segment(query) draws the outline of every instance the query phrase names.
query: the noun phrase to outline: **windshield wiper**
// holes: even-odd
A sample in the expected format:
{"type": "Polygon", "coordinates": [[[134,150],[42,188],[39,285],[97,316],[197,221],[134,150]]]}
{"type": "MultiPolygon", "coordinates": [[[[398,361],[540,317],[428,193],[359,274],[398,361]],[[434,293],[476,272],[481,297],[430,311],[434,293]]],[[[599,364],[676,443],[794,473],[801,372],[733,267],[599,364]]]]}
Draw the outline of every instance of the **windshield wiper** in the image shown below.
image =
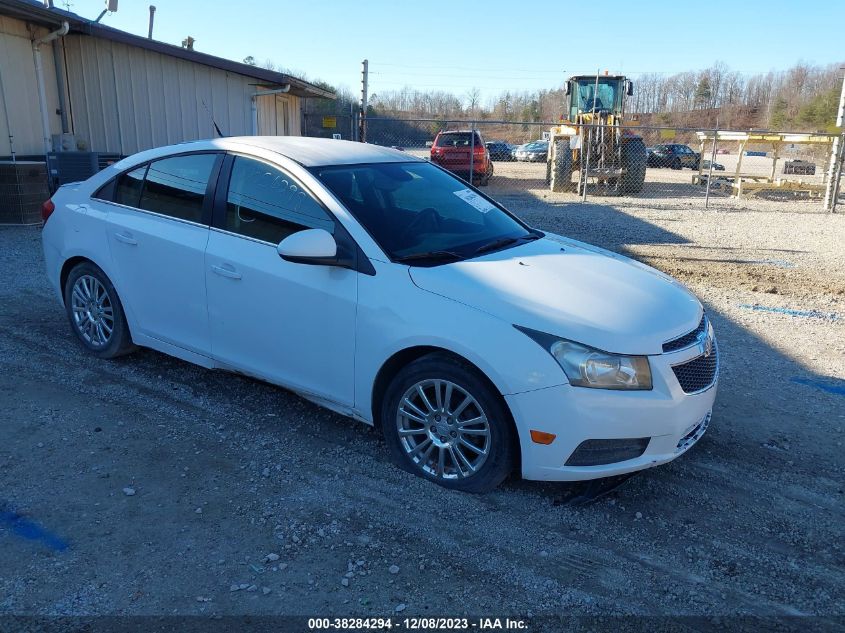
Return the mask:
{"type": "Polygon", "coordinates": [[[541,236],[532,232],[531,234],[519,238],[511,237],[505,237],[494,240],[481,246],[476,249],[475,254],[479,254],[491,251],[525,241],[532,241],[540,238],[541,236]]]}
{"type": "Polygon", "coordinates": [[[464,256],[456,252],[443,250],[437,250],[433,251],[430,251],[415,253],[395,258],[393,259],[397,262],[405,262],[421,260],[442,261],[454,261],[463,260],[464,256]]]}

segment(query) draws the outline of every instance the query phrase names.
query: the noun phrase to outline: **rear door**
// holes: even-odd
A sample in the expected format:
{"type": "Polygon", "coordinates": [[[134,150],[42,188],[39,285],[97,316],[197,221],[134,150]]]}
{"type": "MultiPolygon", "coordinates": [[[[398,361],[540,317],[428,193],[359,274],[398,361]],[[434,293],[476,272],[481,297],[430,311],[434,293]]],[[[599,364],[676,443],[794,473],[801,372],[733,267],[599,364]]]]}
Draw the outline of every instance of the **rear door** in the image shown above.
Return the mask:
{"type": "Polygon", "coordinates": [[[112,258],[118,273],[121,297],[135,316],[137,333],[204,356],[210,355],[210,338],[205,293],[204,254],[208,239],[213,187],[222,159],[222,153],[205,152],[180,155],[159,159],[122,175],[116,179],[107,216],[107,231],[112,258]]]}

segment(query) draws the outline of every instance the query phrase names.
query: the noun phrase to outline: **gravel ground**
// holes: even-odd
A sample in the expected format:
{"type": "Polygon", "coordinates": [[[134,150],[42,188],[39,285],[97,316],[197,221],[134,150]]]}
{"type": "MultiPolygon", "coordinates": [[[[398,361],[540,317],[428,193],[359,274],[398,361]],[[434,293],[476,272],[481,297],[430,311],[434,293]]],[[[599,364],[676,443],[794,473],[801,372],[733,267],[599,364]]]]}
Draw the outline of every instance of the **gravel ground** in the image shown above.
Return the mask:
{"type": "Polygon", "coordinates": [[[0,228],[0,426],[0,614],[33,614],[519,614],[663,614],[842,615],[845,590],[842,435],[845,424],[845,217],[789,211],[696,211],[683,204],[594,198],[589,205],[566,204],[544,192],[513,189],[501,178],[489,190],[533,224],[632,255],[681,278],[704,300],[713,317],[723,356],[720,390],[710,430],[695,448],[673,463],[638,474],[612,493],[584,506],[568,504],[578,486],[512,480],[485,497],[451,493],[391,466],[379,434],[267,384],[190,365],[148,350],[108,363],[82,354],[44,277],[38,229],[0,228]],[[742,306],[801,310],[811,317],[756,310],[742,306]]]}

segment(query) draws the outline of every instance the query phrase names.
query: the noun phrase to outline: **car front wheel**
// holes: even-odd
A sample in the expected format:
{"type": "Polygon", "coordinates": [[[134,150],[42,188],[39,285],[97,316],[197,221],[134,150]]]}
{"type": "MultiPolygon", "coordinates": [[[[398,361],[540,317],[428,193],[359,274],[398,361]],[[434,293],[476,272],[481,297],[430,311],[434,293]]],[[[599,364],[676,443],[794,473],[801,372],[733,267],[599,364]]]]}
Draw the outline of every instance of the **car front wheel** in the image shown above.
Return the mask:
{"type": "Polygon", "coordinates": [[[64,298],[67,315],[74,333],[85,348],[94,355],[101,358],[110,359],[130,352],[133,347],[128,327],[121,303],[111,282],[102,270],[91,262],[81,262],[70,271],[64,286],[64,298]]]}
{"type": "Polygon", "coordinates": [[[397,374],[387,391],[382,407],[381,424],[392,457],[402,468],[446,487],[473,493],[488,492],[500,484],[512,471],[514,460],[514,434],[509,414],[500,397],[474,369],[457,359],[445,354],[431,354],[412,362],[397,374]]]}

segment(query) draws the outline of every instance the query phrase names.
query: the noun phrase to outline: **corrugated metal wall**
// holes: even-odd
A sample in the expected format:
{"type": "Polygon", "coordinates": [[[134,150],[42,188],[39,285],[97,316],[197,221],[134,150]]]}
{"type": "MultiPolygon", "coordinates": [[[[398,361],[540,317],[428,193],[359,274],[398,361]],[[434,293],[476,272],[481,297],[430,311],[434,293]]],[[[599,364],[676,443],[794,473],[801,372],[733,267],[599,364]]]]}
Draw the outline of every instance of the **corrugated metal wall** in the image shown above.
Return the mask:
{"type": "Polygon", "coordinates": [[[258,135],[300,135],[300,118],[298,108],[297,97],[285,94],[258,97],[258,135]]]}
{"type": "MultiPolygon", "coordinates": [[[[252,135],[251,94],[260,89],[255,79],[123,44],[72,33],[64,39],[73,130],[78,138],[85,138],[93,150],[130,154],[151,147],[216,136],[206,105],[225,136],[252,135]]],[[[284,95],[290,105],[288,133],[299,134],[299,106],[297,97],[284,95]]],[[[263,97],[259,99],[259,133],[271,134],[282,133],[261,124],[273,104],[263,97]]]]}
{"type": "MultiPolygon", "coordinates": [[[[157,146],[216,136],[206,105],[225,136],[253,134],[251,94],[262,89],[257,79],[195,63],[125,44],[79,34],[70,34],[58,41],[64,49],[68,97],[67,106],[71,130],[90,150],[128,154],[157,146]]],[[[12,154],[8,126],[12,130],[14,150],[18,155],[43,154],[43,137],[30,35],[25,22],[0,15],[0,156],[12,154]]],[[[292,95],[258,97],[258,134],[300,134],[300,99],[292,95]]],[[[59,103],[51,44],[46,44],[42,51],[51,134],[61,133],[61,118],[56,113],[59,103]]],[[[47,34],[47,29],[37,29],[38,37],[47,34]]]]}
{"type": "MultiPolygon", "coordinates": [[[[0,15],[0,156],[8,156],[14,151],[17,155],[44,154],[43,135],[31,39],[25,22],[0,15]],[[10,143],[9,126],[13,137],[10,143]]],[[[41,46],[41,54],[45,78],[45,84],[51,133],[61,133],[61,119],[55,113],[58,106],[58,93],[51,44],[41,46]]],[[[35,29],[36,37],[47,35],[48,29],[35,29]]]]}

